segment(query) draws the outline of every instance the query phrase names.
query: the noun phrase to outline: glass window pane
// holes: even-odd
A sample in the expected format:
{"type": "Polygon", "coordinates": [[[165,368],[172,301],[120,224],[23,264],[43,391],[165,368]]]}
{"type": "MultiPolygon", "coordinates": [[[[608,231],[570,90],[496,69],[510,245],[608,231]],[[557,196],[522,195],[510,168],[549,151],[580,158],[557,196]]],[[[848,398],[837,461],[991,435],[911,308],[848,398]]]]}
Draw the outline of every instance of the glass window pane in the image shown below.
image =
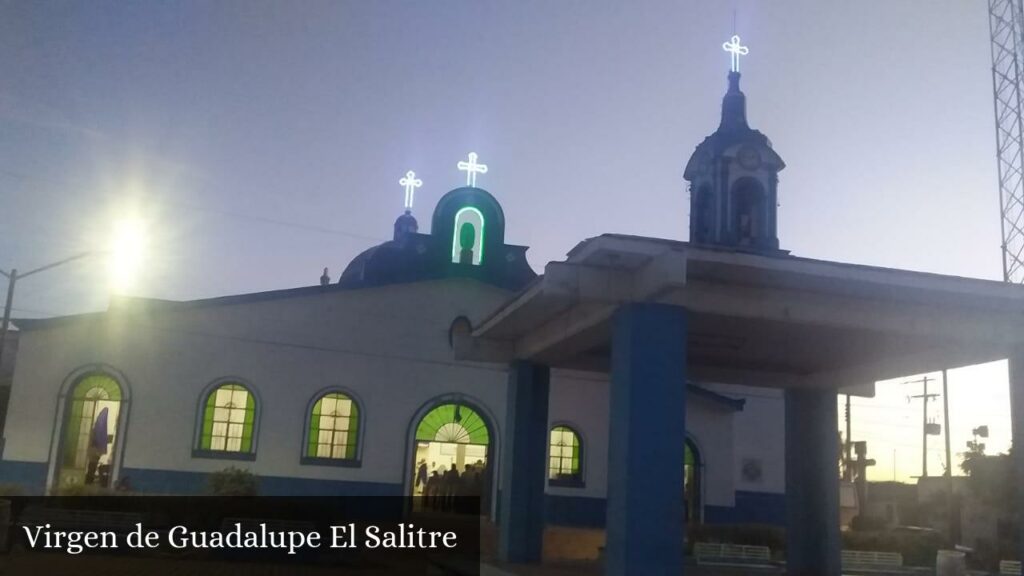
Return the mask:
{"type": "Polygon", "coordinates": [[[231,391],[226,387],[222,387],[216,390],[216,395],[215,406],[222,407],[227,406],[231,401],[231,391]]]}
{"type": "Polygon", "coordinates": [[[329,430],[320,430],[318,434],[318,442],[322,444],[331,444],[332,440],[333,432],[329,430]]]}
{"type": "Polygon", "coordinates": [[[321,413],[324,414],[334,415],[337,411],[337,402],[335,398],[329,395],[321,399],[322,405],[322,409],[321,413]]]}

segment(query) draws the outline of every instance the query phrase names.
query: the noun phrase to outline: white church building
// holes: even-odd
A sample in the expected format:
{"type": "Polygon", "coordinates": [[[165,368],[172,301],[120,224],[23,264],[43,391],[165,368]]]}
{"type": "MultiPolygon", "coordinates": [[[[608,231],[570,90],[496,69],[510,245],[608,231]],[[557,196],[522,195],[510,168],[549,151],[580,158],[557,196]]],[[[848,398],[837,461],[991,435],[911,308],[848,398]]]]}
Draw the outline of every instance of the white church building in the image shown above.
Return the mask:
{"type": "MultiPolygon", "coordinates": [[[[18,483],[31,493],[55,492],[61,486],[88,483],[154,494],[201,494],[210,473],[234,465],[258,474],[262,495],[404,495],[423,491],[416,474],[424,463],[429,471],[480,466],[484,473],[484,501],[496,514],[508,411],[509,365],[457,358],[454,340],[481,325],[541,279],[526,261],[527,247],[505,243],[515,230],[495,196],[474,184],[481,166],[473,155],[459,167],[467,172],[469,185],[449,191],[434,207],[429,232],[421,232],[409,209],[395,221],[392,240],[365,250],[349,263],[336,283],[324,277],[319,285],[182,302],[116,297],[105,312],[18,321],[19,346],[3,438],[0,483],[18,483]],[[98,447],[95,433],[98,419],[106,419],[106,432],[98,447]]],[[[785,523],[784,401],[781,389],[716,383],[713,379],[686,382],[684,485],[680,485],[688,522],[785,523]]],[[[735,73],[724,102],[721,127],[698,147],[685,170],[691,185],[691,241],[695,247],[780,256],[775,225],[777,173],[785,166],[762,134],[746,126],[743,97],[735,73]],[[731,186],[732,196],[717,192],[731,186]]],[[[606,368],[582,365],[575,369],[553,369],[550,373],[545,514],[548,524],[604,526],[610,442],[618,432],[610,421],[609,377],[606,368]]],[[[419,183],[411,173],[402,181],[412,189],[419,183]]],[[[708,345],[731,347],[726,339],[708,345]]]]}
{"type": "MultiPolygon", "coordinates": [[[[584,240],[538,275],[527,262],[525,246],[506,244],[507,223],[497,198],[476,185],[476,174],[487,171],[474,154],[457,166],[467,172],[467,185],[446,193],[434,207],[429,233],[422,233],[410,210],[395,220],[392,240],[366,250],[350,262],[336,283],[323,276],[319,285],[184,302],[118,298],[104,312],[18,322],[18,348],[3,434],[0,481],[43,494],[85,484],[156,494],[203,493],[211,474],[234,465],[258,474],[261,493],[269,495],[413,495],[423,493],[423,478],[452,467],[473,477],[487,512],[499,521],[499,559],[530,563],[542,560],[544,524],[606,527],[605,574],[682,574],[684,529],[691,523],[770,523],[786,525],[788,573],[795,576],[840,576],[837,393],[870,393],[877,381],[1008,358],[1015,443],[1024,443],[1024,293],[1020,285],[802,258],[781,250],[777,234],[778,174],[785,166],[765,135],[749,127],[735,60],[718,129],[697,146],[683,173],[690,186],[690,241],[607,234],[584,240]]],[[[402,179],[409,196],[418,183],[412,172],[402,179]]],[[[736,36],[726,46],[737,58],[741,48],[736,36]]],[[[1013,455],[1024,467],[1024,450],[1013,455]]]]}
{"type": "MultiPolygon", "coordinates": [[[[525,259],[526,247],[505,245],[505,223],[499,203],[485,189],[466,187],[451,191],[436,205],[430,234],[419,234],[410,214],[399,217],[394,240],[369,249],[352,260],[338,283],[183,302],[117,297],[105,312],[18,322],[20,343],[5,429],[0,482],[21,484],[34,494],[85,480],[90,433],[101,410],[107,407],[109,443],[94,480],[146,493],[185,494],[203,491],[208,473],[234,465],[256,473],[264,494],[412,494],[418,462],[428,458],[430,469],[485,460],[495,479],[505,415],[507,367],[454,360],[451,331],[463,321],[475,325],[536,278],[525,259]],[[457,223],[467,222],[481,230],[472,263],[455,252],[457,223]]],[[[691,520],[783,522],[782,395],[771,390],[692,382],[688,383],[686,493],[691,520]]],[[[550,468],[547,504],[549,521],[569,525],[602,525],[609,431],[607,375],[594,371],[553,371],[550,389],[550,468]]]]}
{"type": "MultiPolygon", "coordinates": [[[[454,360],[451,331],[463,321],[475,326],[537,277],[526,261],[526,247],[505,244],[506,223],[498,200],[480,187],[463,187],[451,191],[436,204],[430,234],[420,234],[410,213],[397,219],[393,240],[367,250],[351,261],[338,283],[183,302],[117,297],[105,312],[18,322],[20,342],[4,435],[0,482],[20,484],[34,494],[86,481],[90,434],[100,413],[107,408],[108,444],[91,481],[144,493],[183,494],[202,492],[208,474],[234,464],[259,475],[262,494],[345,494],[396,495],[413,493],[418,462],[426,460],[431,469],[485,461],[490,492],[496,494],[508,374],[507,367],[454,360]]],[[[685,492],[690,521],[780,523],[784,520],[783,407],[781,392],[702,382],[688,383],[685,492]]],[[[581,371],[553,371],[550,388],[548,522],[593,527],[603,525],[609,431],[607,374],[581,371]]]]}

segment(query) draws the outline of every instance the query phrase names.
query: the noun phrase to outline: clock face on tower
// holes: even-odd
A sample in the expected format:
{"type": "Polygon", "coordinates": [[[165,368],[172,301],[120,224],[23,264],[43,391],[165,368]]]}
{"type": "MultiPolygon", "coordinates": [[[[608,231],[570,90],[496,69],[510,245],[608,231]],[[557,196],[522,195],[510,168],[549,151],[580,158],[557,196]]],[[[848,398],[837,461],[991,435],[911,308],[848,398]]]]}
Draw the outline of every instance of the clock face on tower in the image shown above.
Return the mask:
{"type": "Polygon", "coordinates": [[[737,154],[738,161],[741,167],[748,170],[753,170],[758,168],[761,163],[761,157],[759,152],[754,148],[749,146],[745,146],[740,148],[737,154]]]}

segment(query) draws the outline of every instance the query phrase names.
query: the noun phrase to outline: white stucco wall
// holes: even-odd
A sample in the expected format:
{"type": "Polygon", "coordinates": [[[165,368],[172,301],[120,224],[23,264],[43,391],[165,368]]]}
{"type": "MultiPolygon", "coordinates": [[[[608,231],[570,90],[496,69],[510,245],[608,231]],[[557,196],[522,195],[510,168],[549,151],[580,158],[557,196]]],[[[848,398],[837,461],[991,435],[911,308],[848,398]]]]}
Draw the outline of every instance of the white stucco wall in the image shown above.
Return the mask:
{"type": "Polygon", "coordinates": [[[781,494],[785,492],[785,409],[782,389],[725,385],[707,386],[727,395],[743,398],[747,401],[743,410],[735,415],[734,463],[736,490],[756,492],[765,492],[781,494]],[[743,467],[752,465],[750,461],[756,462],[752,466],[760,466],[760,479],[745,477],[743,467]]]}
{"type": "Polygon", "coordinates": [[[607,484],[609,398],[608,379],[603,374],[560,371],[552,371],[549,404],[549,428],[558,424],[567,424],[580,434],[583,445],[583,487],[567,487],[547,486],[546,492],[553,495],[604,498],[606,494],[607,484]]]}
{"type": "Polygon", "coordinates": [[[404,482],[410,422],[418,409],[438,396],[458,393],[488,409],[499,434],[503,426],[506,374],[503,367],[452,362],[447,333],[453,319],[463,314],[474,322],[508,296],[506,292],[479,283],[458,279],[232,304],[183,308],[172,313],[117,310],[104,322],[75,321],[53,328],[26,331],[16,369],[6,432],[5,460],[46,462],[52,449],[61,388],[70,373],[87,364],[108,364],[124,375],[131,390],[127,433],[122,435],[125,468],[197,471],[220,470],[232,462],[192,457],[199,401],[204,389],[217,378],[236,377],[254,388],[260,403],[256,461],[236,463],[261,475],[395,483],[404,482]],[[363,407],[362,467],[346,468],[299,465],[307,408],[317,390],[336,385],[351,391],[363,407]]]}
{"type": "MultiPolygon", "coordinates": [[[[418,410],[440,396],[456,394],[482,407],[493,422],[500,456],[500,435],[504,427],[507,375],[504,365],[455,363],[447,338],[452,319],[464,315],[476,323],[509,296],[504,291],[469,280],[453,279],[359,290],[317,292],[301,296],[156,310],[127,301],[99,320],[74,320],[49,327],[23,331],[5,434],[4,460],[46,463],[56,448],[56,432],[63,403],[58,398],[70,375],[88,365],[107,364],[123,375],[130,390],[127,433],[120,433],[124,468],[208,472],[236,464],[264,476],[401,484],[410,476],[409,434],[418,410]],[[241,462],[193,457],[200,399],[211,381],[235,377],[255,390],[260,406],[255,461],[241,462]],[[362,407],[361,467],[351,468],[299,464],[310,401],[328,386],[348,390],[362,407]]],[[[747,397],[747,408],[737,413],[720,403],[690,393],[687,404],[687,429],[703,458],[702,498],[706,505],[733,506],[735,489],[782,491],[784,484],[781,453],[781,397],[766,397],[766,390],[719,386],[715,389],[733,397],[747,397]],[[765,478],[756,486],[740,482],[741,461],[750,455],[763,459],[765,478]]],[[[552,374],[549,422],[569,424],[581,434],[584,444],[584,487],[547,487],[552,495],[605,498],[607,489],[609,392],[608,375],[555,370],[552,374]]]]}
{"type": "MultiPolygon", "coordinates": [[[[554,371],[551,380],[551,395],[549,403],[549,420],[551,426],[561,423],[568,423],[582,434],[584,445],[584,486],[579,488],[547,486],[547,493],[555,495],[605,498],[607,493],[607,467],[609,432],[609,381],[607,376],[602,374],[554,371]]],[[[720,404],[690,393],[687,400],[686,423],[688,436],[697,444],[704,462],[702,484],[704,505],[734,506],[733,411],[720,404]]]]}

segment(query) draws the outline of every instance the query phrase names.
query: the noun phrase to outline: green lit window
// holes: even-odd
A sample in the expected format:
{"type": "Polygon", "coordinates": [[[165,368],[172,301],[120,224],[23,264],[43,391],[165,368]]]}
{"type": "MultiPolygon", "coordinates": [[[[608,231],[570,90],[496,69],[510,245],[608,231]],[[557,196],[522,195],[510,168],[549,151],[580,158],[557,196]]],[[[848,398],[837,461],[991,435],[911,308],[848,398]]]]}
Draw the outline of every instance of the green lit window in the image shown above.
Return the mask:
{"type": "Polygon", "coordinates": [[[483,215],[476,207],[464,207],[456,213],[454,226],[452,256],[452,263],[463,263],[475,265],[480,265],[483,260],[484,235],[485,223],[483,215]]]}
{"type": "Polygon", "coordinates": [[[200,447],[205,450],[244,453],[251,453],[253,449],[253,437],[256,405],[254,397],[243,385],[228,382],[217,387],[207,397],[204,409],[200,447]]]}
{"type": "Polygon", "coordinates": [[[434,442],[456,444],[489,445],[489,432],[485,421],[473,410],[469,407],[461,404],[442,404],[431,410],[421,421],[417,428],[416,435],[416,440],[422,442],[434,442]]]}
{"type": "Polygon", "coordinates": [[[563,426],[556,426],[551,431],[549,465],[549,480],[553,481],[582,482],[581,457],[582,448],[579,435],[569,427],[563,426]]]}
{"type": "Polygon", "coordinates": [[[324,395],[314,403],[310,419],[306,453],[306,457],[351,460],[356,458],[359,426],[359,407],[350,397],[341,393],[333,392],[324,395]]]}

